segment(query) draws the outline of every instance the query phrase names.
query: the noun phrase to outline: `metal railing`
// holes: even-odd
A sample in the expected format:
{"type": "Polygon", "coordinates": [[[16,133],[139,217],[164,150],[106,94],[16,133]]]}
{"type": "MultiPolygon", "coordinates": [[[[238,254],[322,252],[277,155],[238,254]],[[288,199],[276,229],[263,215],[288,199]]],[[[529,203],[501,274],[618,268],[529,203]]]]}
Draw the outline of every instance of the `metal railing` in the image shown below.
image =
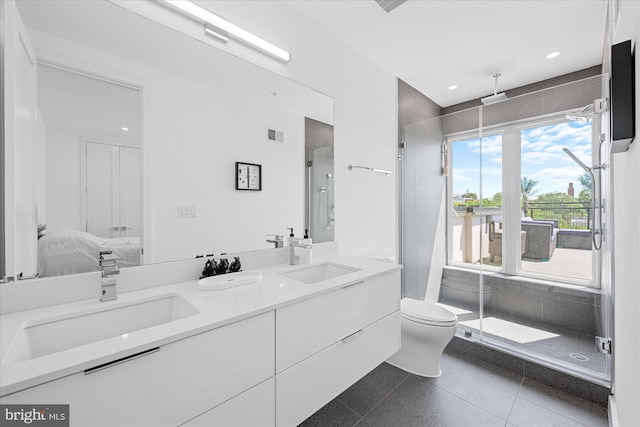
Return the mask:
{"type": "Polygon", "coordinates": [[[590,229],[592,216],[590,203],[586,204],[578,202],[574,203],[570,202],[564,203],[543,203],[529,202],[527,215],[535,220],[558,220],[559,228],[564,229],[590,229]]]}

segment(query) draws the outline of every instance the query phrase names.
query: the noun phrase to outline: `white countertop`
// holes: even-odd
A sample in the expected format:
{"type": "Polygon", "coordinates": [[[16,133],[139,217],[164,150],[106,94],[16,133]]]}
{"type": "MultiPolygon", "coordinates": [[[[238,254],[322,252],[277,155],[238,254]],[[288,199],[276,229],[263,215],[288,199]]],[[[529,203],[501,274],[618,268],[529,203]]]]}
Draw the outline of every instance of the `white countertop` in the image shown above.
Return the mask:
{"type": "Polygon", "coordinates": [[[0,358],[3,362],[0,369],[0,397],[52,380],[83,371],[89,368],[172,342],[321,294],[364,279],[400,269],[400,265],[363,258],[338,255],[314,260],[311,265],[327,261],[361,269],[354,272],[313,284],[305,284],[277,273],[302,267],[282,264],[259,268],[263,278],[260,282],[217,291],[200,291],[195,280],[119,294],[116,301],[100,302],[98,297],[92,299],[13,313],[0,316],[0,358]],[[4,363],[15,337],[23,325],[34,320],[94,309],[102,310],[129,302],[168,294],[179,295],[198,310],[199,314],[156,326],[20,362],[4,363]]]}

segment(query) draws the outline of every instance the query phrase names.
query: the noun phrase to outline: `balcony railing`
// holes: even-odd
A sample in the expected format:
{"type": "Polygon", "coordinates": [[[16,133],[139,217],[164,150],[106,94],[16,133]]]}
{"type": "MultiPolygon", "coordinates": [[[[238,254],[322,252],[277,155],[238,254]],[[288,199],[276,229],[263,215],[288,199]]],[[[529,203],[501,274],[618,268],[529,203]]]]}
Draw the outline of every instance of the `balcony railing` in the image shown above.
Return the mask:
{"type": "MultiPolygon", "coordinates": [[[[578,202],[567,202],[563,203],[553,202],[528,202],[527,215],[535,220],[558,220],[559,229],[566,229],[589,230],[591,225],[592,213],[591,205],[578,202]]],[[[484,206],[482,209],[482,214],[501,215],[502,206],[484,206]]],[[[453,209],[457,212],[464,212],[467,208],[472,208],[479,213],[479,208],[478,204],[470,203],[463,205],[454,205],[453,209]]]]}
{"type": "Polygon", "coordinates": [[[573,203],[569,202],[565,203],[543,203],[529,202],[528,207],[528,216],[535,220],[542,220],[557,219],[559,222],[559,228],[564,229],[589,229],[592,217],[590,204],[586,206],[579,202],[573,203]]]}

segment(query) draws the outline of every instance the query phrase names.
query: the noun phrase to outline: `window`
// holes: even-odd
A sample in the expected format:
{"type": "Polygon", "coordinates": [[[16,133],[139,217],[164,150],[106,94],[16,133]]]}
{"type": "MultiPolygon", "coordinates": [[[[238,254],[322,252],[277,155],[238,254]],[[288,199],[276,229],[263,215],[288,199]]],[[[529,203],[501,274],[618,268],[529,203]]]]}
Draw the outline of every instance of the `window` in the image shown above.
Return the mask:
{"type": "Polygon", "coordinates": [[[591,234],[593,215],[591,207],[591,177],[562,150],[567,148],[588,166],[592,164],[593,129],[590,121],[569,121],[564,116],[542,121],[534,121],[493,130],[486,135],[468,134],[446,139],[449,145],[451,174],[447,183],[450,207],[448,231],[449,263],[454,265],[481,266],[486,269],[577,284],[596,286],[593,282],[596,252],[592,251],[591,234]]]}

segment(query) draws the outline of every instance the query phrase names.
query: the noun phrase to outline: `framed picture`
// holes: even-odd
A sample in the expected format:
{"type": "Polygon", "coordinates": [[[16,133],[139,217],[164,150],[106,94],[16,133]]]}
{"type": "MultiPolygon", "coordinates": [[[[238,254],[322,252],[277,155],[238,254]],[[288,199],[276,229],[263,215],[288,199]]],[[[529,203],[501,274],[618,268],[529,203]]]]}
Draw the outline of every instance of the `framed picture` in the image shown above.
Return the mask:
{"type": "Polygon", "coordinates": [[[236,190],[242,190],[261,191],[262,187],[261,170],[261,166],[262,165],[242,162],[236,162],[236,167],[235,169],[236,173],[235,186],[236,190]]]}

